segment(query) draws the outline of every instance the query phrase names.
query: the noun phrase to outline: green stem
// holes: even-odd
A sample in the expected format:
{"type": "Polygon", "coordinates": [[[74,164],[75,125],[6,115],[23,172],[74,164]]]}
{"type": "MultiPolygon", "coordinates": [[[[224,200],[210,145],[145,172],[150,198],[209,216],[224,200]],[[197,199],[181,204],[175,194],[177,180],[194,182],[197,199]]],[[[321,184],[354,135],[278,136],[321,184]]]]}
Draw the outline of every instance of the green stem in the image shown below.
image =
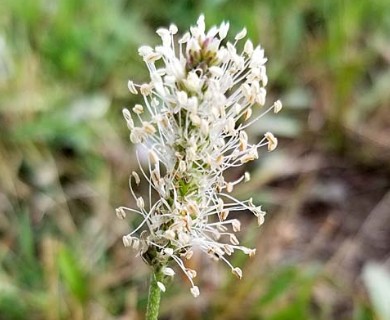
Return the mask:
{"type": "Polygon", "coordinates": [[[158,318],[159,308],[161,295],[161,291],[158,286],[156,282],[163,282],[162,280],[163,276],[162,272],[159,270],[154,270],[154,271],[151,276],[149,291],[148,302],[146,316],[146,320],[157,320],[158,318]]]}

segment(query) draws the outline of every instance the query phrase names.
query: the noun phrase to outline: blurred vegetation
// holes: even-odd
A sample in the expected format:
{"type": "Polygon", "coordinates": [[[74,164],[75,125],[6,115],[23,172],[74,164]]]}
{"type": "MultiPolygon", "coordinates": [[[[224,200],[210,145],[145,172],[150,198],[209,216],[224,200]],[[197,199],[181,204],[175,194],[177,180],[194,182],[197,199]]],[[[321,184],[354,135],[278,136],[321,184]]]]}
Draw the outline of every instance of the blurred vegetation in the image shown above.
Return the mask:
{"type": "Polygon", "coordinates": [[[122,107],[137,102],[127,93],[127,78],[143,81],[148,77],[136,50],[140,44],[157,44],[156,28],[174,22],[184,31],[195,22],[200,13],[205,13],[208,27],[229,19],[233,33],[246,25],[250,38],[264,47],[268,57],[269,103],[280,96],[286,107],[280,117],[264,118],[251,133],[253,138],[270,129],[281,139],[280,148],[249,168],[254,179],[240,190],[238,196],[252,195],[272,213],[260,231],[249,218],[245,241],[249,244],[256,243],[258,255],[250,261],[239,255],[233,259],[244,269],[244,278],[238,283],[223,266],[211,264],[200,257],[194,260],[199,271],[201,296],[195,301],[178,275],[172,283],[162,302],[162,319],[352,319],[356,320],[389,319],[390,293],[390,237],[388,228],[390,207],[390,2],[386,0],[258,0],[147,1],[1,0],[0,9],[0,319],[143,319],[146,302],[148,269],[134,253],[122,247],[121,236],[128,231],[128,225],[115,220],[114,207],[131,203],[127,187],[127,176],[136,166],[121,112],[122,107]]]}

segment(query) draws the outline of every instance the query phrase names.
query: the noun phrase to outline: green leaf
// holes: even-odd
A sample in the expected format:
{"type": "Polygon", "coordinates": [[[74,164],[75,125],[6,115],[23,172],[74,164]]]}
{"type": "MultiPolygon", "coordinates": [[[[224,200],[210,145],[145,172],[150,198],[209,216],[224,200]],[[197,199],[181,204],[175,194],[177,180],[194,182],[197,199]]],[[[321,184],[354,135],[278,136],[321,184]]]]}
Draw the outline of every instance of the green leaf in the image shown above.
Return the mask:
{"type": "Polygon", "coordinates": [[[58,258],[59,268],[65,284],[73,295],[83,304],[87,299],[89,294],[88,289],[87,275],[83,271],[83,269],[78,259],[76,258],[75,253],[66,247],[60,250],[58,258]]]}
{"type": "Polygon", "coordinates": [[[372,309],[367,306],[361,304],[357,304],[354,309],[353,318],[353,320],[373,320],[374,318],[372,309]]]}
{"type": "Polygon", "coordinates": [[[294,303],[289,304],[286,308],[282,308],[282,309],[275,312],[272,316],[267,319],[269,320],[290,320],[305,319],[309,319],[307,311],[309,309],[307,305],[300,303],[292,302],[294,303]]]}
{"type": "Polygon", "coordinates": [[[30,217],[28,212],[23,212],[23,213],[20,220],[20,232],[19,243],[22,256],[29,262],[31,262],[35,260],[35,254],[34,245],[33,232],[32,230],[30,217]]]}
{"type": "Polygon", "coordinates": [[[5,292],[1,292],[0,295],[0,314],[6,317],[1,319],[16,320],[21,320],[26,319],[27,313],[27,309],[25,301],[23,301],[20,297],[20,296],[12,294],[8,292],[4,293],[5,292]]]}
{"type": "Polygon", "coordinates": [[[289,267],[274,275],[271,280],[267,292],[262,296],[260,300],[260,304],[264,305],[270,303],[286,292],[290,287],[298,278],[298,274],[297,270],[293,267],[289,267]]]}

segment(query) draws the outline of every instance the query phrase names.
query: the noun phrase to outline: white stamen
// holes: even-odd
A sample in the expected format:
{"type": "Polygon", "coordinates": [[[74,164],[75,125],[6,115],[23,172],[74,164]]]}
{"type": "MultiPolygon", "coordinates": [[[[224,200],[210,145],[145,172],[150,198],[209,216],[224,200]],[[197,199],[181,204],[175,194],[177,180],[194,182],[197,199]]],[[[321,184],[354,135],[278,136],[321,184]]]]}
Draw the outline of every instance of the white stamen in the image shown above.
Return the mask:
{"type": "Polygon", "coordinates": [[[190,290],[192,295],[196,298],[197,297],[199,296],[200,292],[199,293],[199,288],[197,286],[193,286],[190,290]]]}
{"type": "Polygon", "coordinates": [[[275,101],[273,106],[274,108],[274,113],[276,113],[280,112],[282,108],[282,104],[280,100],[276,100],[278,101],[275,101]]]}
{"type": "Polygon", "coordinates": [[[128,83],[128,88],[130,92],[136,95],[137,93],[138,95],[138,93],[137,89],[136,89],[133,81],[129,80],[128,83]]]}
{"type": "Polygon", "coordinates": [[[272,151],[277,147],[278,141],[271,132],[268,132],[264,135],[268,142],[268,151],[272,151]]]}

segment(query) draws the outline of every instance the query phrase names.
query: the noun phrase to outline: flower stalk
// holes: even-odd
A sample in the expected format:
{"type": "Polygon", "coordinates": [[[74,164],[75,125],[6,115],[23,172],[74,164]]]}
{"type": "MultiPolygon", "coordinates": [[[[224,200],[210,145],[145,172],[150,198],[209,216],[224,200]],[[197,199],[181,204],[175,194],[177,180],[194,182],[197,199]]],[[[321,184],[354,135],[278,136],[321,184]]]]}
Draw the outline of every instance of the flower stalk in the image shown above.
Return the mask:
{"type": "Polygon", "coordinates": [[[160,304],[161,296],[161,292],[162,292],[160,288],[162,284],[162,280],[163,276],[162,272],[158,270],[155,270],[152,274],[151,276],[149,290],[148,301],[146,315],[146,320],[157,320],[158,318],[160,304]]]}

